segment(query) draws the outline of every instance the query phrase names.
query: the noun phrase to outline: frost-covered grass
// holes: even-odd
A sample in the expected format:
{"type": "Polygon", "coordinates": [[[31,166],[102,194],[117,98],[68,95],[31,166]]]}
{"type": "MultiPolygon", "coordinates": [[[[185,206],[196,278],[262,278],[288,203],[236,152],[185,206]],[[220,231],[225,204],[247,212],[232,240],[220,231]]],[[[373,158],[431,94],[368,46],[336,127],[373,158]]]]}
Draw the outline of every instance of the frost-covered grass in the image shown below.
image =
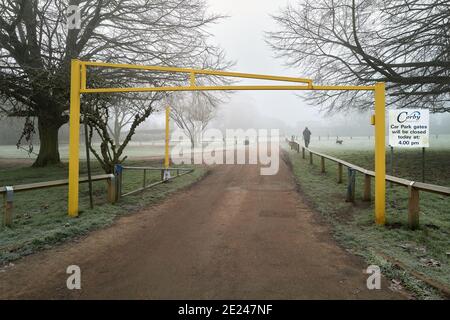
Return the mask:
{"type": "MultiPolygon", "coordinates": [[[[126,155],[128,159],[141,159],[162,157],[164,156],[165,148],[164,141],[154,141],[152,142],[130,142],[125,149],[123,156],[126,155]]],[[[39,150],[39,145],[35,145],[33,148],[33,153],[29,154],[25,149],[17,149],[17,147],[12,145],[0,145],[0,159],[35,159],[39,150]]],[[[245,148],[244,144],[236,147],[232,141],[227,141],[228,145],[225,145],[223,141],[219,140],[215,142],[208,141],[203,144],[204,147],[208,146],[215,149],[220,150],[222,149],[245,148]]],[[[62,161],[67,161],[69,157],[69,146],[66,144],[60,144],[59,148],[60,156],[62,161]]],[[[84,145],[80,145],[80,159],[85,160],[86,158],[84,145]]],[[[171,141],[169,145],[171,150],[181,142],[178,141],[171,141]]],[[[185,149],[189,150],[191,144],[187,143],[184,147],[185,149]]],[[[201,151],[201,148],[197,147],[193,150],[196,153],[201,151]]],[[[94,144],[95,150],[100,150],[99,144],[94,144]]],[[[93,155],[91,153],[91,159],[95,160],[93,155]]]]}
{"type": "MultiPolygon", "coordinates": [[[[345,173],[343,184],[337,184],[336,180],[337,164],[326,161],[326,174],[320,174],[320,161],[316,158],[314,165],[310,165],[308,159],[303,160],[300,154],[290,151],[289,155],[297,181],[302,192],[313,205],[332,225],[337,240],[357,254],[364,256],[370,263],[383,264],[385,274],[402,281],[402,284],[413,292],[420,298],[437,298],[436,294],[421,282],[391,266],[382,259],[380,253],[398,259],[410,269],[417,271],[446,285],[450,286],[450,219],[450,197],[420,192],[420,228],[415,231],[409,230],[407,224],[407,207],[408,189],[400,186],[387,186],[387,226],[378,228],[374,223],[374,203],[361,202],[363,179],[362,175],[357,175],[356,188],[356,203],[345,203],[346,185],[345,173]],[[430,261],[437,261],[440,266],[430,266],[430,261]]],[[[338,157],[366,168],[373,168],[373,150],[356,138],[351,141],[344,140],[342,147],[326,141],[313,141],[309,148],[338,157]]],[[[437,148],[436,145],[427,151],[427,182],[450,186],[450,146],[437,148]]],[[[416,170],[420,165],[421,154],[419,150],[396,151],[395,175],[418,180],[422,174],[416,170]]]]}
{"type": "MultiPolygon", "coordinates": [[[[310,148],[320,148],[329,151],[338,150],[356,151],[369,150],[373,150],[375,141],[373,136],[345,137],[339,136],[339,140],[343,140],[343,145],[336,144],[336,136],[330,136],[329,138],[326,136],[320,136],[320,141],[318,136],[313,135],[311,138],[310,148]]],[[[427,150],[450,150],[450,135],[430,135],[430,148],[427,150]]],[[[420,152],[420,149],[410,149],[415,151],[420,152]]],[[[386,144],[388,144],[388,137],[386,137],[386,144]]]]}
{"type": "MultiPolygon", "coordinates": [[[[132,142],[126,147],[124,155],[126,155],[130,158],[142,158],[162,156],[164,155],[164,141],[156,141],[154,142],[132,142]]],[[[20,149],[13,145],[0,145],[0,158],[11,159],[23,159],[28,158],[35,159],[37,154],[39,150],[39,145],[33,145],[33,153],[29,154],[26,150],[20,149]]],[[[69,148],[68,144],[60,144],[59,148],[60,156],[62,160],[67,160],[69,153],[69,148]]],[[[80,144],[80,159],[85,159],[85,146],[80,144]]],[[[94,147],[98,150],[100,149],[99,144],[94,144],[94,147]]],[[[90,157],[93,158],[93,155],[90,157]]]]}

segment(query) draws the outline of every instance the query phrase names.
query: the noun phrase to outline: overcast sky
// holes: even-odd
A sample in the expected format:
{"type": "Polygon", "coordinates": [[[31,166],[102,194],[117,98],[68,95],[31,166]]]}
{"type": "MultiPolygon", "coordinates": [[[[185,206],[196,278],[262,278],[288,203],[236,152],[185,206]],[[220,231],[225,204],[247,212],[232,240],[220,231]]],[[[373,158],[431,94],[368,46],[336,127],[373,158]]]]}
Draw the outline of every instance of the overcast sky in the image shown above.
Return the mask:
{"type": "MultiPolygon", "coordinates": [[[[269,15],[276,14],[289,3],[297,0],[207,0],[211,12],[230,16],[217,24],[209,27],[208,31],[212,33],[214,42],[225,49],[228,59],[236,61],[233,71],[274,75],[304,77],[299,70],[294,70],[283,65],[283,60],[274,58],[274,53],[265,42],[265,32],[277,30],[277,26],[269,15]]],[[[229,102],[221,106],[216,122],[212,123],[212,127],[243,127],[242,124],[252,127],[255,123],[256,127],[266,126],[267,128],[285,124],[298,130],[298,124],[308,124],[312,127],[325,127],[338,124],[351,127],[355,120],[361,125],[367,120],[367,130],[371,131],[368,114],[360,115],[347,115],[339,114],[332,117],[320,114],[317,107],[309,106],[292,91],[240,91],[232,94],[229,102]],[[268,124],[268,119],[273,119],[273,123],[268,124]]],[[[164,122],[162,117],[157,117],[149,121],[162,126],[164,122]]],[[[450,116],[446,114],[445,119],[450,120],[450,116]]],[[[432,120],[438,116],[431,116],[432,120]]],[[[244,79],[242,84],[247,83],[244,79]]]]}
{"type": "MultiPolygon", "coordinates": [[[[207,0],[210,12],[230,16],[219,23],[209,27],[208,31],[213,35],[212,41],[224,49],[228,59],[237,62],[231,70],[246,73],[253,73],[273,75],[294,76],[303,77],[293,70],[283,66],[283,60],[273,58],[274,54],[265,42],[264,37],[264,32],[274,30],[276,26],[270,16],[287,4],[288,0],[207,0]]],[[[217,122],[227,121],[226,125],[230,127],[235,115],[237,125],[253,117],[260,117],[278,119],[290,126],[295,126],[299,120],[318,120],[320,116],[316,110],[308,106],[292,92],[288,91],[239,91],[232,94],[227,104],[221,106],[217,122]]],[[[249,83],[249,81],[243,80],[241,84],[249,83]]],[[[219,126],[215,122],[212,126],[219,126]]],[[[163,124],[162,119],[157,120],[163,124]]]]}
{"type": "MultiPolygon", "coordinates": [[[[283,66],[283,60],[275,59],[272,51],[264,41],[264,32],[275,30],[276,26],[269,14],[276,13],[287,4],[288,0],[208,0],[210,11],[228,15],[228,18],[210,28],[215,37],[216,42],[225,49],[229,59],[236,61],[236,65],[233,69],[240,72],[276,75],[296,76],[303,77],[294,70],[283,66]]],[[[233,94],[228,105],[222,107],[222,112],[227,113],[223,108],[228,108],[230,112],[236,113],[240,108],[249,108],[262,115],[279,119],[293,126],[300,120],[317,120],[319,116],[316,110],[308,106],[292,92],[276,91],[244,91],[233,94]]]]}

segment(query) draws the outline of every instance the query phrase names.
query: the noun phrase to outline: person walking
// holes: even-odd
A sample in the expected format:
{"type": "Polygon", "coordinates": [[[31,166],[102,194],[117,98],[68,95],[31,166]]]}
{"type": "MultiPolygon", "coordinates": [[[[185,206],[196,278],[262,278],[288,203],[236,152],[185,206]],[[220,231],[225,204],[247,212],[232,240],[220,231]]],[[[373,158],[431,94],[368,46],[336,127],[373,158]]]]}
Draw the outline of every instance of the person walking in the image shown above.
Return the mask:
{"type": "Polygon", "coordinates": [[[309,127],[305,127],[304,131],[303,132],[303,136],[306,149],[307,148],[308,148],[310,142],[311,132],[308,128],[309,127]]]}

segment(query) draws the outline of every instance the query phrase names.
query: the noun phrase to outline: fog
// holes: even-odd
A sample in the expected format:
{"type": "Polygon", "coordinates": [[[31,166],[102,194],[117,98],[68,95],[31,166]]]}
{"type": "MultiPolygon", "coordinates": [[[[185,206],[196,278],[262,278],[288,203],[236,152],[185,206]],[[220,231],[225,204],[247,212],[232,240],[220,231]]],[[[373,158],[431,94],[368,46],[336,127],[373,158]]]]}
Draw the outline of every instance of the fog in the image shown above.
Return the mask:
{"type": "MultiPolygon", "coordinates": [[[[287,135],[299,135],[305,126],[309,127],[314,135],[329,136],[364,136],[373,134],[373,127],[369,125],[370,114],[357,112],[329,115],[319,112],[319,108],[307,104],[297,95],[305,94],[286,91],[242,91],[231,94],[226,102],[219,106],[216,119],[210,123],[210,127],[222,129],[231,128],[277,128],[287,135]]],[[[276,30],[276,26],[270,16],[278,12],[280,8],[286,5],[290,1],[284,0],[208,0],[210,11],[229,16],[227,18],[209,28],[213,41],[225,49],[228,59],[237,62],[231,71],[287,76],[303,77],[300,71],[289,68],[283,65],[283,61],[275,58],[273,53],[264,40],[264,32],[276,30]]],[[[0,144],[15,144],[20,135],[22,120],[6,119],[0,119],[0,144]]],[[[437,114],[430,116],[431,123],[430,130],[432,134],[439,134],[450,133],[450,114],[437,114]]],[[[164,115],[160,112],[152,115],[138,130],[159,129],[164,129],[164,115]]],[[[60,134],[61,142],[65,143],[68,135],[67,124],[62,129],[60,134]]],[[[248,84],[248,80],[239,84],[248,84]]]]}
{"type": "MultiPolygon", "coordinates": [[[[357,111],[346,114],[339,114],[329,115],[319,112],[319,107],[308,105],[297,95],[305,94],[286,91],[241,91],[233,93],[228,101],[220,106],[216,120],[212,122],[210,126],[216,128],[278,128],[287,134],[297,134],[306,126],[310,127],[314,134],[325,136],[330,135],[348,136],[353,135],[371,135],[374,129],[370,124],[370,112],[361,113],[357,111]]],[[[294,70],[283,65],[283,61],[275,58],[273,53],[264,40],[264,32],[276,30],[276,26],[269,14],[276,13],[290,1],[284,0],[248,0],[244,1],[232,0],[208,0],[211,12],[226,14],[228,18],[208,29],[214,37],[215,42],[225,49],[228,58],[236,62],[233,71],[274,75],[304,77],[298,70],[294,70]]],[[[450,115],[436,115],[430,115],[431,133],[450,133],[450,128],[444,124],[450,122],[450,115]]],[[[152,118],[146,127],[155,126],[164,127],[164,121],[162,115],[157,115],[152,118]]],[[[250,82],[245,80],[240,84],[246,84],[250,82]]]]}

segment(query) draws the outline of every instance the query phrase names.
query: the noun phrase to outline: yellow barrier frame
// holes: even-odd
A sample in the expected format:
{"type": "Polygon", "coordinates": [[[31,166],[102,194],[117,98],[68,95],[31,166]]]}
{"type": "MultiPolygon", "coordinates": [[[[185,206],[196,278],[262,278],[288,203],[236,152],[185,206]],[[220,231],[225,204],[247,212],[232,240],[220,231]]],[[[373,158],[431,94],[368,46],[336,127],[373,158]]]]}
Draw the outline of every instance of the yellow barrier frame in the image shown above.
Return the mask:
{"type": "Polygon", "coordinates": [[[165,151],[164,168],[167,169],[168,169],[170,164],[169,159],[169,152],[170,132],[170,106],[167,106],[165,112],[165,151]]]}
{"type": "MultiPolygon", "coordinates": [[[[79,142],[80,120],[80,100],[81,94],[100,93],[131,92],[190,91],[229,91],[252,90],[308,90],[373,91],[375,102],[375,114],[374,118],[375,132],[375,222],[379,225],[385,225],[385,112],[385,83],[377,83],[373,86],[332,86],[314,85],[311,79],[242,73],[208,70],[153,66],[145,66],[126,64],[118,64],[82,61],[74,59],[71,63],[70,119],[69,171],[68,215],[75,218],[78,214],[79,176],[79,142]],[[182,86],[119,88],[87,88],[87,67],[118,69],[130,69],[150,71],[155,72],[180,73],[189,75],[189,86],[182,86]],[[264,80],[295,83],[295,85],[256,85],[200,86],[196,84],[197,75],[214,76],[264,80]]],[[[168,147],[166,138],[166,149],[165,166],[168,162],[168,147]]],[[[166,115],[170,112],[167,108],[166,115]]]]}

